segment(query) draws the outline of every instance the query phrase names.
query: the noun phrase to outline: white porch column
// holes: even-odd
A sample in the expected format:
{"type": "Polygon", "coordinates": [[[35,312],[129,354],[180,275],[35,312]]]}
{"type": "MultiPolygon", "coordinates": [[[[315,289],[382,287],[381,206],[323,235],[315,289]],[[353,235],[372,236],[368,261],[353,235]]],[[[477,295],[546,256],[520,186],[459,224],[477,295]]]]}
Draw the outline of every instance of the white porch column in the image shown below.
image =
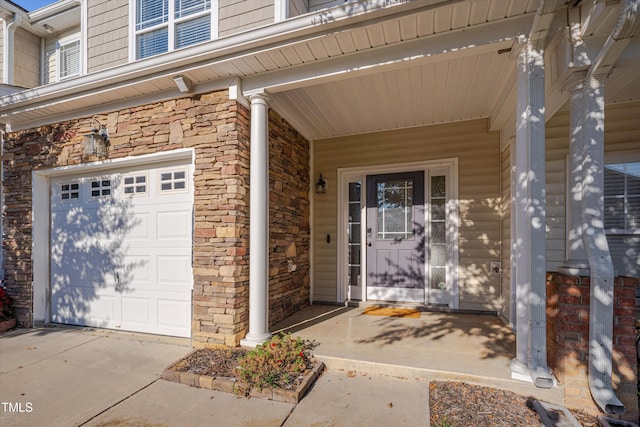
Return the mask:
{"type": "Polygon", "coordinates": [[[574,72],[564,87],[570,92],[570,143],[568,179],[569,183],[567,198],[567,229],[566,233],[567,245],[566,262],[558,268],[559,273],[578,276],[588,276],[590,272],[583,240],[582,201],[582,129],[584,117],[583,112],[583,99],[584,81],[586,72],[574,72]]]}
{"type": "Polygon", "coordinates": [[[250,165],[250,255],[249,312],[249,331],[240,344],[244,346],[254,347],[269,339],[271,335],[268,330],[268,283],[269,279],[268,270],[269,255],[268,245],[269,241],[268,218],[269,181],[268,132],[268,106],[266,93],[250,96],[251,110],[250,165]]]}
{"type": "Polygon", "coordinates": [[[546,202],[544,71],[544,59],[543,50],[529,42],[518,55],[518,90],[516,144],[516,167],[514,187],[517,206],[512,245],[515,251],[516,295],[516,358],[512,362],[512,375],[517,378],[528,375],[536,386],[547,388],[553,386],[553,379],[547,366],[546,357],[546,202]]]}

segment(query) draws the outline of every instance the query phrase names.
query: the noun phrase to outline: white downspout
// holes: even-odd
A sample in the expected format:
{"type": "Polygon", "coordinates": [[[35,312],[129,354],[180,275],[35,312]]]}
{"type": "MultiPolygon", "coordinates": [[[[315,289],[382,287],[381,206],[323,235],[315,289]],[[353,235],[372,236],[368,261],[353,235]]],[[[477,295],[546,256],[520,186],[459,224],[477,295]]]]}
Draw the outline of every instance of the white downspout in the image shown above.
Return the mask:
{"type": "Polygon", "coordinates": [[[638,11],[640,7],[640,0],[627,0],[622,4],[621,12],[616,25],[588,71],[585,81],[585,90],[583,97],[585,119],[583,129],[583,212],[582,216],[584,227],[583,235],[587,257],[591,273],[590,313],[589,332],[589,362],[588,379],[592,398],[604,413],[620,415],[625,412],[624,404],[616,397],[612,385],[613,298],[614,294],[614,269],[604,228],[603,208],[604,194],[604,83],[616,60],[632,38],[639,25],[638,11]]]}
{"type": "Polygon", "coordinates": [[[3,59],[3,70],[2,83],[9,85],[15,85],[14,78],[14,47],[15,31],[22,21],[22,17],[14,12],[12,21],[10,22],[5,21],[4,28],[3,59]]]}
{"type": "Polygon", "coordinates": [[[511,361],[512,377],[525,379],[527,374],[537,387],[548,388],[553,386],[554,380],[547,363],[546,330],[546,207],[545,113],[544,46],[549,28],[559,4],[558,0],[540,0],[528,41],[518,56],[518,91],[516,141],[515,180],[516,190],[514,194],[518,205],[515,213],[516,241],[512,251],[518,250],[515,260],[516,308],[516,358],[511,361]]]}

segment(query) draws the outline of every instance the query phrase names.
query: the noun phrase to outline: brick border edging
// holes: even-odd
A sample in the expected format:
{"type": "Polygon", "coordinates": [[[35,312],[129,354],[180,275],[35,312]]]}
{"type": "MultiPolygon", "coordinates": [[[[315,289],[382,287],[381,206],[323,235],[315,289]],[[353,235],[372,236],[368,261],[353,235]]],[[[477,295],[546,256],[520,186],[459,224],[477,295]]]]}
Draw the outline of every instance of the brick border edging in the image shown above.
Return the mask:
{"type": "Polygon", "coordinates": [[[196,349],[172,364],[162,372],[161,378],[167,381],[176,382],[194,387],[225,392],[241,396],[253,397],[287,403],[297,404],[304,396],[307,391],[324,370],[325,366],[323,362],[319,361],[306,375],[298,387],[294,390],[287,390],[276,388],[250,389],[248,395],[244,386],[240,385],[235,378],[221,377],[216,377],[186,372],[181,372],[174,369],[176,365],[197,351],[196,349]]]}

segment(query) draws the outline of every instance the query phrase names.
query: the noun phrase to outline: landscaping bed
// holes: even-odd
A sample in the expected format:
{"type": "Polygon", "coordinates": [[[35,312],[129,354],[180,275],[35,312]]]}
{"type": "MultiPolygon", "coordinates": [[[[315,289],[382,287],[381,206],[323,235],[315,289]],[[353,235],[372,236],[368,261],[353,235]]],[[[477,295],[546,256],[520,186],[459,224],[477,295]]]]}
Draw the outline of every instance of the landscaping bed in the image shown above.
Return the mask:
{"type": "MultiPolygon", "coordinates": [[[[525,397],[509,391],[474,385],[462,382],[452,382],[441,381],[429,383],[430,421],[433,427],[476,426],[531,426],[540,425],[540,420],[537,414],[532,408],[531,398],[525,397]]],[[[579,410],[570,409],[571,414],[580,422],[583,427],[596,427],[600,426],[596,417],[579,410]]]]}
{"type": "Polygon", "coordinates": [[[286,337],[275,337],[253,350],[248,350],[241,348],[219,348],[195,350],[165,369],[162,375],[163,379],[196,387],[216,390],[243,396],[254,397],[289,403],[298,403],[324,369],[324,363],[313,361],[310,351],[310,345],[300,340],[286,337]]]}

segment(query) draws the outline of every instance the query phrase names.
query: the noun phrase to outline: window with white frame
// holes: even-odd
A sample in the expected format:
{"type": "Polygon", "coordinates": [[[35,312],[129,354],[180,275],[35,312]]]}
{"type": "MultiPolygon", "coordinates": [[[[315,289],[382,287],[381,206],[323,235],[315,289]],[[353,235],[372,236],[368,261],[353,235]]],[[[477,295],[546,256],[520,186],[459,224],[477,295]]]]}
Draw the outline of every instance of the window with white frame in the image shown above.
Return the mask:
{"type": "Polygon", "coordinates": [[[180,168],[182,169],[171,170],[167,170],[160,172],[159,176],[160,184],[160,192],[162,193],[180,191],[185,191],[187,188],[187,174],[186,169],[180,168]]]}
{"type": "Polygon", "coordinates": [[[640,153],[611,153],[604,169],[604,226],[606,231],[608,243],[616,275],[640,277],[640,153]]]}
{"type": "Polygon", "coordinates": [[[146,195],[148,191],[147,189],[148,179],[147,172],[135,174],[125,176],[123,180],[123,184],[124,194],[131,195],[146,195]]]}
{"type": "Polygon", "coordinates": [[[97,198],[102,197],[111,196],[112,192],[112,181],[109,179],[94,179],[90,181],[91,193],[91,198],[97,198]]]}
{"type": "Polygon", "coordinates": [[[211,27],[213,17],[212,10],[212,0],[135,0],[135,37],[136,59],[141,59],[210,40],[212,36],[211,27]]]}
{"type": "Polygon", "coordinates": [[[80,75],[80,40],[77,39],[69,41],[60,41],[58,51],[58,79],[61,80],[80,75]]]}
{"type": "Polygon", "coordinates": [[[606,165],[604,171],[604,186],[605,228],[608,234],[633,234],[640,233],[640,162],[633,163],[619,163],[606,165]]]}
{"type": "Polygon", "coordinates": [[[80,199],[80,184],[76,182],[72,182],[68,183],[62,183],[60,186],[60,199],[64,201],[72,200],[76,200],[80,199]]]}

